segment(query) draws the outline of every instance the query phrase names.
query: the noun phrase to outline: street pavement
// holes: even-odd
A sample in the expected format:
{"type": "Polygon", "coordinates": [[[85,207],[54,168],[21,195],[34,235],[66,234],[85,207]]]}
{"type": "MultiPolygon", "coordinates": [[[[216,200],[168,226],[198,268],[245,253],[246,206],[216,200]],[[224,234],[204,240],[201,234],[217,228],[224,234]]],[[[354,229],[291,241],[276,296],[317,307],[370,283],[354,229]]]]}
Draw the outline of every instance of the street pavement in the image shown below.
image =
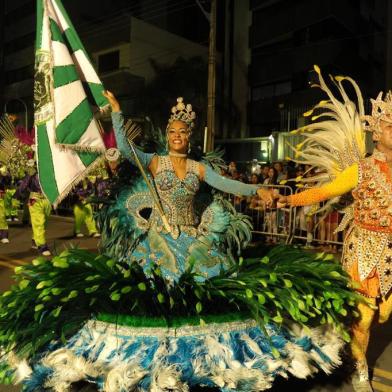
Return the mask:
{"type": "MultiPolygon", "coordinates": [[[[71,245],[76,245],[96,252],[98,240],[87,236],[82,238],[73,238],[73,219],[69,217],[64,217],[53,215],[49,221],[47,229],[47,241],[52,253],[59,253],[63,250],[71,245]]],[[[32,234],[31,227],[27,225],[23,226],[19,221],[9,223],[10,229],[9,236],[10,244],[0,244],[0,261],[5,262],[8,260],[15,264],[29,262],[39,255],[37,250],[31,249],[32,239],[32,234]]]]}
{"type": "MultiPolygon", "coordinates": [[[[368,359],[369,365],[373,370],[372,384],[375,392],[392,392],[392,319],[387,324],[374,326],[369,348],[368,359]]],[[[36,250],[31,249],[31,227],[23,226],[18,222],[11,222],[10,227],[10,244],[0,244],[0,292],[7,290],[12,282],[13,269],[17,266],[30,262],[38,255],[36,250]]],[[[319,375],[313,379],[305,380],[277,380],[271,391],[276,392],[295,392],[299,391],[308,392],[353,392],[349,379],[352,368],[352,363],[348,354],[343,360],[343,365],[330,376],[319,375]]],[[[73,219],[64,217],[52,216],[49,222],[47,233],[48,244],[54,253],[59,253],[66,248],[72,245],[93,251],[97,251],[98,240],[87,237],[79,239],[73,238],[73,219]]],[[[18,387],[0,385],[0,392],[6,392],[21,391],[18,387]]]]}

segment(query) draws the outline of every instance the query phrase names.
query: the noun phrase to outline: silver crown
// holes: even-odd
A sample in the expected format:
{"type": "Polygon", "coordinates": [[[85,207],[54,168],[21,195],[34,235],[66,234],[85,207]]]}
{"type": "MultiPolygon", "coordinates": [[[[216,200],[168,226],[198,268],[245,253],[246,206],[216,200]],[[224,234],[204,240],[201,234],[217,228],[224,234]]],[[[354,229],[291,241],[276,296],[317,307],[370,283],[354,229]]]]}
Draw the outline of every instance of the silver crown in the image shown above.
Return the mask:
{"type": "Polygon", "coordinates": [[[178,97],[177,100],[177,105],[172,107],[171,111],[171,115],[169,119],[169,124],[176,120],[182,121],[187,124],[190,131],[191,131],[194,126],[194,120],[196,119],[196,115],[194,111],[192,109],[192,105],[190,104],[185,104],[183,101],[183,97],[178,97]]]}
{"type": "Polygon", "coordinates": [[[365,130],[376,133],[382,133],[380,126],[380,120],[390,123],[392,122],[392,92],[390,91],[386,93],[384,100],[383,97],[383,92],[380,92],[375,100],[373,99],[370,100],[372,105],[372,111],[371,115],[362,116],[362,120],[365,121],[365,130]]]}

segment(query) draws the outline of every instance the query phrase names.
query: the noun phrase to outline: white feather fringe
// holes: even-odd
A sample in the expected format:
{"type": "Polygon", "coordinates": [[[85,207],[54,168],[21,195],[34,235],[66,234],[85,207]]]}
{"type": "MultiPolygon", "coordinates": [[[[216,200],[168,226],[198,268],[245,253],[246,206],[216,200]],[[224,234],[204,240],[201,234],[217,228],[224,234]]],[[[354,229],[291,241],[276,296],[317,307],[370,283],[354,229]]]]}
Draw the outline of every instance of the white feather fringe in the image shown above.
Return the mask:
{"type": "MultiPolygon", "coordinates": [[[[335,331],[322,327],[311,329],[292,324],[287,330],[291,336],[291,341],[286,340],[284,348],[279,348],[281,358],[274,358],[268,351],[264,352],[251,333],[254,329],[240,328],[236,331],[226,331],[215,325],[209,333],[204,329],[189,335],[176,337],[175,333],[155,334],[149,329],[149,334],[143,335],[140,328],[118,327],[108,323],[99,323],[99,329],[95,323],[89,321],[66,346],[49,354],[41,360],[40,364],[53,370],[52,376],[46,381],[44,386],[58,392],[65,392],[69,390],[72,383],[83,380],[103,380],[99,387],[105,392],[144,392],[141,382],[145,377],[149,377],[149,392],[156,392],[188,392],[189,388],[183,374],[182,362],[169,363],[169,358],[182,350],[188,351],[184,356],[187,365],[191,365],[193,377],[209,380],[221,389],[243,392],[254,392],[269,389],[276,375],[287,377],[291,375],[304,379],[314,374],[321,368],[327,373],[341,363],[339,352],[343,345],[343,341],[335,331]],[[311,339],[312,345],[307,350],[298,343],[302,339],[311,339]],[[150,355],[147,367],[141,363],[150,355]],[[151,351],[152,343],[156,347],[155,352],[151,351]],[[234,338],[238,347],[234,349],[234,338]],[[238,361],[238,354],[242,359],[238,361]]],[[[17,369],[18,381],[34,375],[26,361],[18,361],[14,356],[13,367],[17,369]]],[[[259,339],[265,339],[261,331],[259,339]]],[[[278,333],[271,330],[270,335],[278,333]]]]}
{"type": "Polygon", "coordinates": [[[63,392],[68,391],[71,384],[79,381],[84,380],[88,377],[97,377],[100,373],[100,366],[91,362],[87,361],[81,356],[77,356],[70,350],[63,348],[50,353],[42,361],[42,365],[49,368],[52,368],[54,372],[52,377],[46,382],[45,387],[52,388],[57,392],[63,392]]]}
{"type": "Polygon", "coordinates": [[[22,360],[17,357],[14,352],[11,351],[7,356],[7,360],[10,367],[15,369],[14,378],[14,383],[17,384],[21,383],[24,379],[29,377],[32,373],[32,370],[28,363],[26,359],[22,359],[22,360]]]}
{"type": "Polygon", "coordinates": [[[188,385],[181,382],[180,379],[181,374],[180,373],[175,365],[170,365],[166,367],[158,367],[153,370],[152,375],[152,379],[150,387],[150,392],[163,392],[167,391],[178,392],[188,392],[189,390],[188,385]]]}
{"type": "Polygon", "coordinates": [[[121,364],[113,368],[107,373],[106,380],[104,386],[104,390],[107,392],[114,392],[123,391],[134,392],[138,391],[137,385],[139,382],[148,372],[133,362],[129,364],[121,364]]]}

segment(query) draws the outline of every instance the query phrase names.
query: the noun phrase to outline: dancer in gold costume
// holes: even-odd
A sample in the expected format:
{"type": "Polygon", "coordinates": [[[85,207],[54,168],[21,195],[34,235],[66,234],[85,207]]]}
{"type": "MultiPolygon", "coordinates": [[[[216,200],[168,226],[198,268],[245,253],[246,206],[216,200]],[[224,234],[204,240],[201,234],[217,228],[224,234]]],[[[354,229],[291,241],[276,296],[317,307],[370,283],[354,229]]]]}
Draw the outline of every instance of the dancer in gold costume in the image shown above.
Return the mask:
{"type": "MultiPolygon", "coordinates": [[[[324,118],[294,132],[304,132],[305,141],[295,147],[297,157],[300,161],[319,168],[321,174],[312,179],[318,181],[319,186],[291,196],[279,196],[279,204],[295,206],[311,205],[326,200],[333,200],[346,193],[352,191],[355,203],[347,210],[340,229],[352,222],[345,239],[342,262],[345,269],[356,283],[356,289],[367,298],[367,303],[360,303],[358,309],[360,315],[352,329],[351,350],[357,367],[352,381],[355,390],[363,392],[372,391],[369,381],[366,357],[371,325],[375,316],[379,312],[378,322],[383,323],[388,320],[392,311],[392,109],[392,92],[387,93],[384,99],[382,92],[372,103],[372,115],[364,116],[363,102],[359,88],[352,79],[340,76],[333,78],[343,100],[337,99],[325,83],[317,65],[315,69],[319,76],[320,83],[319,87],[328,94],[330,100],[321,102],[314,108],[322,112],[311,119],[324,118]],[[365,131],[372,132],[375,148],[373,154],[365,159],[365,131]],[[351,83],[357,93],[358,103],[354,104],[348,97],[342,85],[343,80],[351,83]]],[[[304,114],[309,116],[313,114],[313,110],[304,114]]],[[[264,200],[270,203],[272,195],[264,200]]]]}

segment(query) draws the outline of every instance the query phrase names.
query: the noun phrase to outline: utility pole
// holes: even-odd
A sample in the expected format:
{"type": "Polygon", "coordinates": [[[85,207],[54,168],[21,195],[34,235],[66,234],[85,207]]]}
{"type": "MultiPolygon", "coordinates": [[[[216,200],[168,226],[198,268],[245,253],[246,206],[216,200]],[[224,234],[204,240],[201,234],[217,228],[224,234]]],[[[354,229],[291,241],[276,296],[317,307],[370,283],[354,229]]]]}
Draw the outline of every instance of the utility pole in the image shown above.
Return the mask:
{"type": "Polygon", "coordinates": [[[208,68],[208,96],[207,119],[206,151],[213,151],[214,147],[215,125],[215,106],[216,84],[216,18],[217,0],[211,0],[210,25],[209,45],[208,68]]]}

